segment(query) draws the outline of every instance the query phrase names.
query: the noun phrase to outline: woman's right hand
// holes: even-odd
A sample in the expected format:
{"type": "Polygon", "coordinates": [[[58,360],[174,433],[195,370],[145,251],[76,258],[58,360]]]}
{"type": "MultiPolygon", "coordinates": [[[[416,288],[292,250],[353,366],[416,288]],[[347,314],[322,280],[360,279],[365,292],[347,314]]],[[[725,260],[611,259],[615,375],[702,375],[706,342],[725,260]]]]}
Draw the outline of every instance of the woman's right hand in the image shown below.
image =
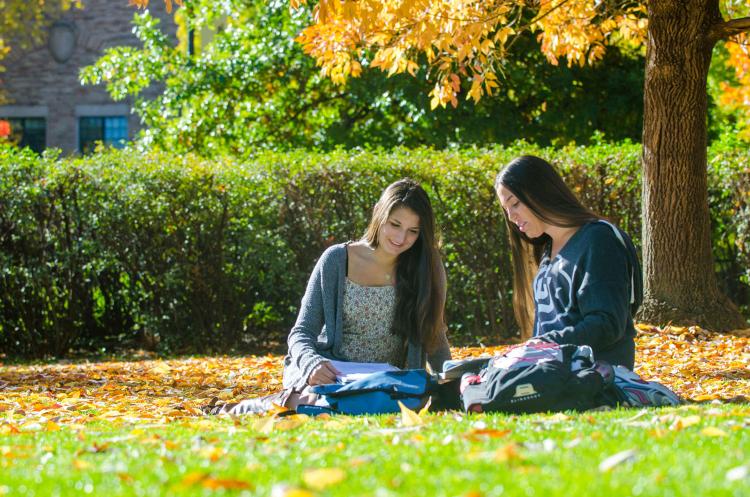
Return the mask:
{"type": "Polygon", "coordinates": [[[339,373],[337,369],[333,367],[330,361],[323,361],[314,368],[308,378],[307,383],[312,386],[314,385],[329,384],[336,383],[336,378],[339,373]]]}

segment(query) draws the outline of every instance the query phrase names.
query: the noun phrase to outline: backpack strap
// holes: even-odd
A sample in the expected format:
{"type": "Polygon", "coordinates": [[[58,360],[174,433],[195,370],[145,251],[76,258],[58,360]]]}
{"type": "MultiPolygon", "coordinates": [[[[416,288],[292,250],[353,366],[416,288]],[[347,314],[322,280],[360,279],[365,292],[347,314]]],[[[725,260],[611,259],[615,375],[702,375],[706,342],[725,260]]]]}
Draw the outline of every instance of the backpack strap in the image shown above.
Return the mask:
{"type": "MultiPolygon", "coordinates": [[[[628,245],[619,229],[613,224],[605,220],[601,219],[597,221],[608,226],[611,228],[617,238],[623,246],[625,248],[626,252],[630,252],[628,245]]],[[[632,264],[630,264],[630,304],[632,305],[636,303],[635,288],[635,280],[634,269],[632,264]]]]}

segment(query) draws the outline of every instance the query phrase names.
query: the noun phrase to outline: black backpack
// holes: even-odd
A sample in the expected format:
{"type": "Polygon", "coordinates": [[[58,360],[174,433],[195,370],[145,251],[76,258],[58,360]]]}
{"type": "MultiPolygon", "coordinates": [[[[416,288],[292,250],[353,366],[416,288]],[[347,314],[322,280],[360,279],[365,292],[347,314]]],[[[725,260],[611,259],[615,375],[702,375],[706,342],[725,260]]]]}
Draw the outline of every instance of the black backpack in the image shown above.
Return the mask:
{"type": "Polygon", "coordinates": [[[594,363],[591,349],[586,346],[567,345],[539,342],[531,342],[514,347],[503,355],[492,358],[484,369],[475,373],[463,373],[460,387],[462,406],[467,412],[490,412],[527,413],[570,410],[585,410],[602,405],[612,405],[616,403],[605,384],[604,377],[597,368],[601,365],[594,363]]]}

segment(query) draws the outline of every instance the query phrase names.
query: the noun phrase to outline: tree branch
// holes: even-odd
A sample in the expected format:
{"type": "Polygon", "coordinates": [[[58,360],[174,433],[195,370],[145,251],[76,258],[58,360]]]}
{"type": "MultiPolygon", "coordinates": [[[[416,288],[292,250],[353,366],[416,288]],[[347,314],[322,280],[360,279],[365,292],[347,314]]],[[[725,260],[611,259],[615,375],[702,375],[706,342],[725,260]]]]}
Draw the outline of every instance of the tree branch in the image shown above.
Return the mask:
{"type": "Polygon", "coordinates": [[[716,24],[711,30],[710,37],[715,41],[728,38],[732,36],[746,32],[750,32],[750,17],[746,17],[731,20],[716,24]]]}

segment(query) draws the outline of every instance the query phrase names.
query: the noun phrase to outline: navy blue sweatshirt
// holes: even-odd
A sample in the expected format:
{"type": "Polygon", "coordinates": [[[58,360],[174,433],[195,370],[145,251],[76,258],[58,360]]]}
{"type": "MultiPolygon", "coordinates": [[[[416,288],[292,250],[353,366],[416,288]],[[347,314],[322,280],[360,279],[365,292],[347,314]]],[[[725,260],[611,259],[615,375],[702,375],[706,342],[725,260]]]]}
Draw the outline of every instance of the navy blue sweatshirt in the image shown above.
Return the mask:
{"type": "Polygon", "coordinates": [[[642,299],[642,277],[639,263],[632,243],[625,233],[611,225],[602,221],[588,223],[580,227],[554,258],[550,261],[550,246],[547,247],[534,282],[535,317],[534,336],[561,344],[589,345],[594,350],[594,358],[633,369],[635,349],[634,339],[635,335],[632,314],[642,299]]]}

